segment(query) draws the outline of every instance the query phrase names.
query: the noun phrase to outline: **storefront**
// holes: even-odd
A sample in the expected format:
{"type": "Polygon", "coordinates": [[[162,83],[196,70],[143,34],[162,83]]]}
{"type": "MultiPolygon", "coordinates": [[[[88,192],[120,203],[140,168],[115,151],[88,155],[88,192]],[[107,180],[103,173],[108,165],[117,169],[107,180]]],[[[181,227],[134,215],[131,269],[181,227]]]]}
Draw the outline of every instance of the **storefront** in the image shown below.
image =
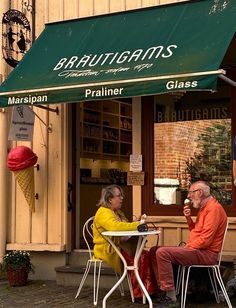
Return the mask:
{"type": "MultiPolygon", "coordinates": [[[[229,147],[224,146],[224,138],[219,141],[222,148],[220,154],[213,149],[207,158],[215,161],[219,155],[228,162],[232,139],[235,134],[234,108],[235,92],[232,80],[236,80],[233,68],[235,64],[234,42],[236,6],[232,1],[206,1],[183,1],[177,4],[138,8],[138,4],[134,7],[117,7],[109,1],[110,7],[114,5],[114,9],[97,11],[101,13],[113,13],[102,15],[94,14],[73,15],[71,10],[68,18],[49,18],[45,28],[30,49],[0,87],[0,106],[8,111],[3,121],[6,130],[10,122],[9,107],[30,106],[40,120],[35,122],[34,137],[30,145],[39,158],[39,167],[35,172],[35,185],[38,196],[35,213],[31,213],[26,206],[24,199],[11,174],[4,171],[10,185],[2,184],[1,190],[7,194],[4,203],[8,202],[8,209],[2,210],[8,221],[6,228],[7,249],[28,249],[32,251],[45,252],[47,258],[54,260],[54,256],[58,256],[57,265],[64,262],[65,253],[80,247],[80,233],[84,219],[96,210],[95,204],[102,186],[114,180],[124,186],[128,197],[126,207],[129,217],[145,212],[165,230],[161,239],[164,244],[175,244],[186,237],[187,232],[185,222],[181,215],[181,203],[188,180],[193,180],[195,175],[186,168],[199,166],[195,152],[187,150],[188,146],[196,147],[196,139],[213,125],[220,136],[226,131],[222,129],[227,127],[229,147]],[[125,175],[129,168],[129,154],[141,154],[143,159],[144,185],[126,186],[125,175]],[[163,199],[163,190],[171,187],[172,198],[163,199]],[[154,197],[156,183],[158,196],[154,197]],[[181,142],[187,143],[177,148],[181,142]],[[171,153],[171,147],[177,149],[171,153]],[[189,172],[192,179],[187,178],[189,172]]],[[[234,235],[233,228],[235,221],[235,192],[232,186],[232,170],[225,168],[221,163],[221,173],[215,171],[213,183],[223,184],[227,197],[224,205],[231,219],[232,232],[228,232],[230,237],[234,235]]],[[[18,142],[7,143],[6,133],[0,148],[10,148],[16,145],[30,143],[18,142]]],[[[36,16],[43,26],[42,14],[45,9],[49,15],[48,1],[42,12],[36,4],[36,16]]],[[[235,255],[236,249],[229,240],[227,259],[235,255]]],[[[64,3],[63,11],[66,16],[68,9],[64,3]]],[[[86,9],[78,4],[77,10],[86,9]]]]}

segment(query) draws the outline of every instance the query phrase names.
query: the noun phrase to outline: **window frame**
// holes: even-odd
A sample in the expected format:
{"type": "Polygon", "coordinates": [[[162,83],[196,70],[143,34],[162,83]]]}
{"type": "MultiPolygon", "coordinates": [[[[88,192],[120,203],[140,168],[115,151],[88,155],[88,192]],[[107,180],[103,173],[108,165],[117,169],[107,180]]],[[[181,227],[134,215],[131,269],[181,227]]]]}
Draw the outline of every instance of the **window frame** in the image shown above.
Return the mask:
{"type": "MultiPolygon", "coordinates": [[[[155,96],[147,96],[142,98],[141,104],[142,120],[142,144],[141,146],[143,158],[143,167],[145,174],[145,183],[142,187],[142,195],[141,199],[142,203],[142,211],[151,216],[183,216],[183,207],[178,205],[160,205],[162,204],[155,205],[154,202],[154,134],[154,119],[153,115],[155,96]]],[[[236,114],[236,87],[230,86],[230,93],[231,95],[230,100],[232,113],[231,117],[232,137],[232,146],[233,144],[233,140],[236,133],[236,126],[235,122],[236,114]]],[[[232,180],[232,205],[229,207],[226,206],[224,207],[228,216],[236,216],[236,189],[233,185],[233,178],[232,180]]],[[[234,71],[230,71],[230,76],[234,81],[236,78],[236,70],[234,71]]],[[[191,214],[196,215],[196,210],[191,214]]]]}

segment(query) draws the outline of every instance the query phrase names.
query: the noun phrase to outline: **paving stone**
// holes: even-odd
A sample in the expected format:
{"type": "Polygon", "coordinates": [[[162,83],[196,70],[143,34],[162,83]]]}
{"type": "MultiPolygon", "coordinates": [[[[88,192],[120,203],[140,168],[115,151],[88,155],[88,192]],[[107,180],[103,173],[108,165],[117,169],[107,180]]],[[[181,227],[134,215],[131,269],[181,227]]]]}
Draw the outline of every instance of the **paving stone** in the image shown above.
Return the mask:
{"type": "MultiPolygon", "coordinates": [[[[29,308],[33,307],[37,308],[56,307],[77,308],[75,307],[85,308],[89,308],[93,307],[93,289],[90,287],[84,287],[78,299],[74,298],[78,288],[74,286],[58,286],[55,281],[29,281],[27,285],[22,287],[10,287],[7,281],[0,281],[0,308],[16,308],[20,307],[29,308]]],[[[107,301],[107,308],[133,308],[148,307],[148,304],[144,305],[137,303],[132,303],[128,292],[127,291],[124,297],[121,297],[119,292],[117,289],[107,301]]],[[[212,302],[199,304],[193,303],[188,303],[186,308],[190,307],[193,308],[209,308],[207,307],[216,308],[228,307],[225,303],[218,304],[213,301],[212,302]]],[[[99,302],[97,308],[102,308],[102,299],[109,290],[104,288],[99,291],[99,302]]],[[[236,307],[236,297],[232,301],[233,307],[236,307]]],[[[158,307],[154,303],[154,308],[158,307]]]]}

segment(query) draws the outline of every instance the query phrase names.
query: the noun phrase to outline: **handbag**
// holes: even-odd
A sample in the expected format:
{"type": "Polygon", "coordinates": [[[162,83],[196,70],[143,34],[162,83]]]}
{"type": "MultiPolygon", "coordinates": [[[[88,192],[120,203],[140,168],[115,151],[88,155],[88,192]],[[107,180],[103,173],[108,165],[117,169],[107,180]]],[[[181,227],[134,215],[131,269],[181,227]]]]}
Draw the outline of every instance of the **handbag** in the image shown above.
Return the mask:
{"type": "Polygon", "coordinates": [[[137,230],[140,232],[146,232],[150,230],[158,230],[158,228],[154,223],[150,222],[147,224],[148,223],[144,223],[137,226],[137,230]],[[149,227],[148,224],[150,224],[153,226],[151,227],[149,227]]]}
{"type": "Polygon", "coordinates": [[[141,224],[137,226],[137,230],[140,232],[147,232],[149,229],[147,224],[145,223],[143,224],[141,224]]]}

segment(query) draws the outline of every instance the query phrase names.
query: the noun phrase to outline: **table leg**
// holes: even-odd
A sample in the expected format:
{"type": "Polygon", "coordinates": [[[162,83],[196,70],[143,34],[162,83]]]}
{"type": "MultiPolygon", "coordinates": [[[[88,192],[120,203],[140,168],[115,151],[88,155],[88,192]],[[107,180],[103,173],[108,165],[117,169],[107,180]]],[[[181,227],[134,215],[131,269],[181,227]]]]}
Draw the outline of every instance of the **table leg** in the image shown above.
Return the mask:
{"type": "Polygon", "coordinates": [[[149,295],[140,277],[138,270],[138,262],[145,244],[147,239],[147,237],[145,236],[141,237],[140,236],[138,242],[134,259],[134,272],[141,289],[146,297],[149,303],[149,308],[153,308],[153,305],[152,300],[149,295]]]}
{"type": "Polygon", "coordinates": [[[125,259],[118,248],[115,245],[110,239],[108,236],[107,239],[112,246],[115,250],[121,259],[124,265],[124,271],[120,278],[112,288],[105,296],[103,299],[102,306],[102,308],[106,308],[106,302],[108,298],[122,282],[127,274],[127,263],[125,259]]]}

